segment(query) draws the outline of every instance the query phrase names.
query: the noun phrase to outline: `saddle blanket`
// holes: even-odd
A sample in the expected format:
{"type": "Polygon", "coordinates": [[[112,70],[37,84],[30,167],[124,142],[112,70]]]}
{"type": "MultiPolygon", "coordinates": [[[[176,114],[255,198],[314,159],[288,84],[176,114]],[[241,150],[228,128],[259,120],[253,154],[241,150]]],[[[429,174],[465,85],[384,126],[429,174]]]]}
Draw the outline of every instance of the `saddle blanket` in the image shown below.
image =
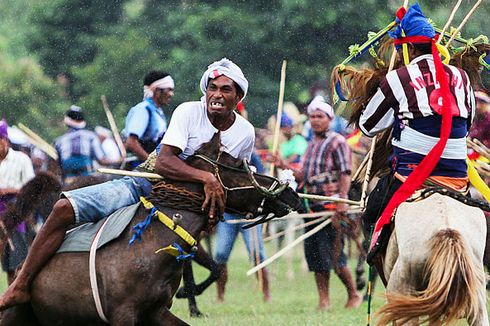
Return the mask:
{"type": "Polygon", "coordinates": [[[86,223],[70,230],[66,233],[64,241],[56,253],[69,252],[89,252],[93,240],[97,232],[105,221],[108,220],[107,224],[104,229],[104,232],[101,236],[98,243],[97,248],[98,249],[112,240],[117,238],[121,234],[132,219],[140,204],[140,202],[126,207],[121,208],[110,215],[102,219],[96,223],[86,223]]]}

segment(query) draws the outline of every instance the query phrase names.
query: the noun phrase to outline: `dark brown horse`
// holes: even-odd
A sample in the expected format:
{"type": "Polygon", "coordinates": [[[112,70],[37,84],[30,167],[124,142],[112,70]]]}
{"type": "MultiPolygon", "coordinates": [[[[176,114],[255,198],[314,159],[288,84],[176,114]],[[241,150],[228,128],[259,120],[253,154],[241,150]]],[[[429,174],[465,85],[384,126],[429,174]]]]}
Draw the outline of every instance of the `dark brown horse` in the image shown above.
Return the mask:
{"type": "MultiPolygon", "coordinates": [[[[63,187],[57,176],[49,172],[39,172],[36,176],[25,184],[20,190],[16,197],[16,200],[8,204],[6,211],[2,216],[2,221],[5,227],[0,230],[0,252],[7,256],[11,255],[15,255],[19,261],[23,260],[27,254],[27,248],[35,234],[36,226],[38,219],[45,219],[51,211],[54,204],[59,197],[61,191],[74,189],[103,182],[108,180],[107,175],[97,175],[84,176],[76,178],[73,183],[68,186],[63,187]],[[25,221],[25,232],[20,236],[16,229],[19,224],[25,221]],[[8,237],[15,249],[5,247],[8,237]]],[[[8,274],[9,284],[14,279],[14,272],[9,270],[8,274]]]]}
{"type": "MultiPolygon", "coordinates": [[[[152,222],[143,235],[143,241],[128,247],[128,242],[132,235],[132,227],[147,217],[148,211],[141,205],[133,220],[119,238],[107,244],[98,251],[96,269],[98,285],[103,312],[111,325],[181,325],[185,323],[173,315],[169,310],[181,279],[183,263],[178,261],[172,256],[165,253],[156,254],[155,250],[177,242],[188,253],[191,248],[176,234],[170,229],[157,221],[152,222]]],[[[14,307],[5,311],[0,325],[104,325],[95,308],[89,278],[88,253],[62,253],[54,256],[36,277],[31,288],[32,298],[30,304],[14,307]]],[[[226,209],[235,212],[250,216],[273,214],[279,217],[298,207],[301,202],[296,193],[288,187],[284,187],[275,179],[265,176],[251,174],[246,165],[220,151],[219,137],[213,137],[212,141],[187,161],[191,166],[217,174],[227,192],[226,209]]],[[[208,223],[207,213],[166,207],[166,203],[154,203],[159,210],[168,216],[181,215],[179,225],[196,239],[208,223]]],[[[203,194],[202,184],[172,182],[175,186],[184,188],[193,192],[203,194]]]]}

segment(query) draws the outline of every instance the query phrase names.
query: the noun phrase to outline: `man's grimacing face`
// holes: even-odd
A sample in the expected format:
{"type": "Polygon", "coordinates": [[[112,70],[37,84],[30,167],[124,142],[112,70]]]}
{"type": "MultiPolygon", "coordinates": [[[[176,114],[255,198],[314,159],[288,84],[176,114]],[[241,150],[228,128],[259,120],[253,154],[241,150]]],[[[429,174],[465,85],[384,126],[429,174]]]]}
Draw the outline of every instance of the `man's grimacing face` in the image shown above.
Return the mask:
{"type": "Polygon", "coordinates": [[[206,91],[206,101],[208,113],[212,116],[217,115],[225,115],[228,113],[233,111],[238,103],[242,99],[238,93],[237,88],[233,80],[223,75],[208,81],[209,82],[206,91]]]}

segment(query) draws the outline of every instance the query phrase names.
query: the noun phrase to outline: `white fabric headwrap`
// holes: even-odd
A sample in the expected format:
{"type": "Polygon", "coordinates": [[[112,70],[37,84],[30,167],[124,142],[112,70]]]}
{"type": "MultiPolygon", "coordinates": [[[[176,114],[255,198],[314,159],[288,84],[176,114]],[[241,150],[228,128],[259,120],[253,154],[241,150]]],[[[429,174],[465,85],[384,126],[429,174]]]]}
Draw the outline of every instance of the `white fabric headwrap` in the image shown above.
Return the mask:
{"type": "Polygon", "coordinates": [[[307,109],[307,113],[310,114],[317,110],[319,110],[325,113],[330,119],[334,119],[334,112],[333,108],[329,104],[325,102],[324,98],[321,96],[316,96],[308,106],[307,109]]]}
{"type": "Polygon", "coordinates": [[[248,82],[244,75],[242,71],[237,65],[227,58],[224,58],[219,61],[217,61],[208,66],[208,69],[204,73],[201,79],[200,83],[200,87],[203,94],[205,94],[208,85],[209,79],[213,79],[223,75],[231,79],[238,84],[244,93],[244,99],[246,95],[248,90],[248,82]]]}
{"type": "Polygon", "coordinates": [[[65,116],[64,119],[64,124],[69,127],[76,129],[82,129],[86,127],[86,121],[82,120],[83,121],[79,121],[69,118],[71,117],[65,116]]]}
{"type": "Polygon", "coordinates": [[[157,80],[150,85],[149,86],[145,85],[144,88],[144,99],[153,97],[153,94],[156,88],[162,89],[171,88],[173,89],[175,87],[174,82],[174,81],[170,75],[158,80],[157,80]]]}

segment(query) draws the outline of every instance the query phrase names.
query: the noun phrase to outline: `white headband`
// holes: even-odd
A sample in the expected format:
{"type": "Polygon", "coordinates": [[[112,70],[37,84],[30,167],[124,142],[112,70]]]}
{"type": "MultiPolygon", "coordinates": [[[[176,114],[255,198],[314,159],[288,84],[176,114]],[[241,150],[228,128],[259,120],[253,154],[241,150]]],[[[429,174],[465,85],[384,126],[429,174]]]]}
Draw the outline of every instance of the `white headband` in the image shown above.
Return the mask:
{"type": "Polygon", "coordinates": [[[208,85],[209,79],[213,79],[223,75],[231,79],[241,88],[244,93],[244,97],[242,99],[246,96],[248,89],[248,82],[244,75],[242,71],[237,65],[227,58],[224,58],[219,61],[212,63],[204,73],[201,79],[200,83],[200,87],[203,94],[205,94],[208,85]]]}
{"type": "Polygon", "coordinates": [[[175,88],[174,81],[170,75],[158,80],[157,80],[150,85],[149,86],[145,85],[144,88],[144,99],[152,97],[154,92],[157,88],[161,89],[172,88],[173,90],[174,86],[175,88]]]}
{"type": "Polygon", "coordinates": [[[307,113],[311,115],[314,111],[319,110],[325,113],[330,119],[334,119],[334,111],[332,107],[327,103],[325,101],[323,97],[321,96],[316,96],[308,106],[307,109],[307,113]]]}

